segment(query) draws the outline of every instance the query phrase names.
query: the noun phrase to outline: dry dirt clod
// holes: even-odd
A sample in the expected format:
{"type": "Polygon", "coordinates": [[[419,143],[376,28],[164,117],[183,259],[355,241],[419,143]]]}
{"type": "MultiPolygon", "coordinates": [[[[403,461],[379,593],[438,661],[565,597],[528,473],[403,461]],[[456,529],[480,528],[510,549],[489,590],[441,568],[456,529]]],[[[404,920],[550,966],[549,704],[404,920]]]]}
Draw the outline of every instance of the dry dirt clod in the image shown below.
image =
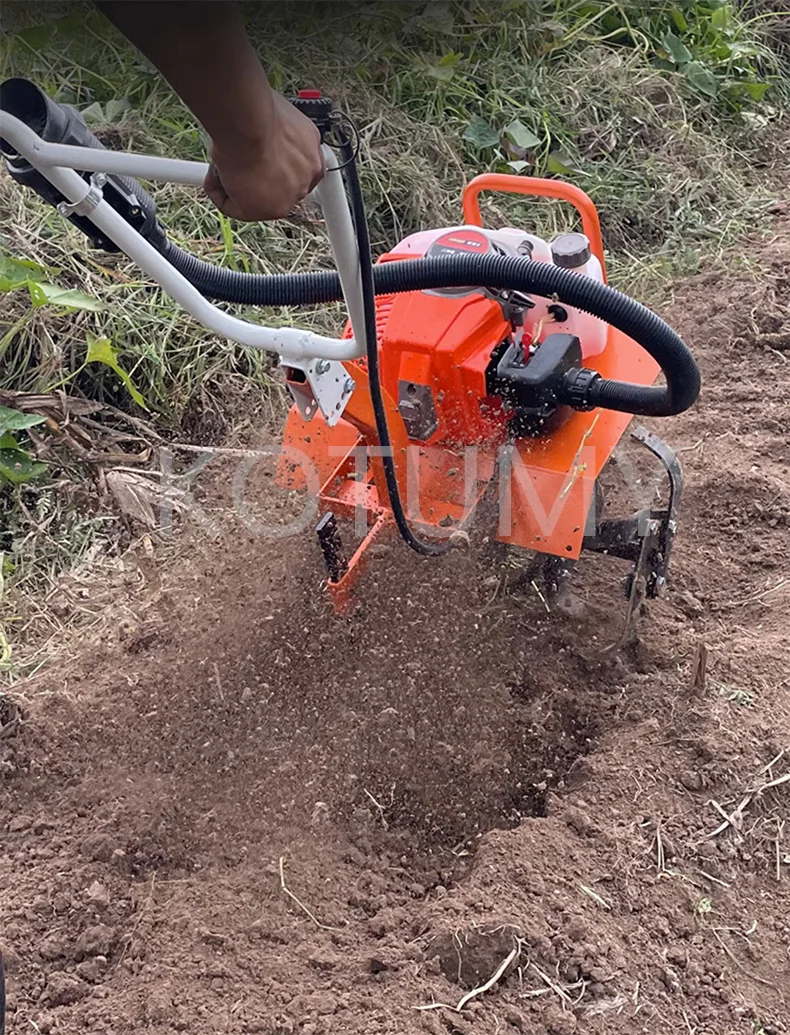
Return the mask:
{"type": "Polygon", "coordinates": [[[117,941],[117,932],[105,924],[97,924],[86,929],[78,938],[75,946],[77,954],[80,958],[91,956],[108,956],[117,941]]]}
{"type": "Polygon", "coordinates": [[[93,861],[109,862],[112,858],[114,853],[118,847],[117,842],[110,834],[103,832],[97,832],[88,835],[83,841],[81,847],[81,854],[86,858],[93,861]]]}
{"type": "Polygon", "coordinates": [[[702,776],[698,771],[688,770],[681,773],[679,777],[680,782],[687,790],[694,791],[701,791],[704,787],[704,781],[702,776]]]}
{"type": "Polygon", "coordinates": [[[53,972],[48,979],[42,997],[42,1001],[45,1005],[54,1006],[65,1006],[84,998],[90,992],[90,986],[78,976],[63,972],[53,972]]]}

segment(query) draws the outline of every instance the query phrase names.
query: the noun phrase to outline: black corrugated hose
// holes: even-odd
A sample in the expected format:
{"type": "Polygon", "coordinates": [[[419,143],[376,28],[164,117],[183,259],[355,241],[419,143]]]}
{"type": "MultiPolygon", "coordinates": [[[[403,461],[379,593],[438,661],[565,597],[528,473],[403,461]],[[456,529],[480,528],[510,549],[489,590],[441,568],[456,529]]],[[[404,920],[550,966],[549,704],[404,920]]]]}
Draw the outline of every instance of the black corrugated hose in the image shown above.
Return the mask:
{"type": "MultiPolygon", "coordinates": [[[[690,408],[700,392],[700,376],[696,363],[680,337],[655,314],[631,298],[599,282],[547,263],[540,263],[516,256],[484,255],[448,255],[437,258],[390,262],[373,267],[372,280],[376,295],[428,289],[473,286],[519,291],[549,298],[599,317],[638,342],[660,364],[667,386],[646,386],[605,379],[591,372],[572,385],[572,378],[566,381],[565,396],[558,401],[588,409],[600,406],[637,415],[670,416],[690,408]]],[[[335,272],[311,272],[281,275],[258,275],[222,269],[193,257],[168,241],[155,215],[155,204],[136,181],[123,177],[109,177],[122,183],[126,192],[135,196],[141,220],[140,231],[207,299],[260,306],[313,304],[343,299],[339,278],[335,272]]],[[[27,80],[11,79],[0,85],[3,107],[33,127],[46,140],[103,148],[76,111],[53,101],[27,80]]],[[[61,198],[42,175],[25,163],[10,157],[11,175],[39,193],[53,205],[61,198]]],[[[72,215],[72,220],[89,233],[92,228],[89,219],[72,215]]],[[[353,160],[345,166],[348,174],[354,165],[353,160]]],[[[115,196],[110,190],[108,196],[112,203],[115,196]]]]}
{"type": "MultiPolygon", "coordinates": [[[[376,295],[427,289],[478,285],[496,289],[508,289],[550,298],[603,319],[636,341],[658,362],[666,379],[666,386],[644,386],[602,378],[592,379],[585,401],[588,409],[599,406],[636,415],[670,416],[687,410],[697,399],[701,385],[697,364],[681,338],[656,314],[628,296],[593,279],[553,265],[516,256],[484,255],[447,255],[442,257],[389,262],[374,266],[372,273],[376,295]]],[[[278,275],[257,275],[217,268],[169,244],[163,254],[202,294],[215,300],[255,305],[287,305],[314,304],[343,299],[339,278],[335,272],[312,272],[278,275]]]]}

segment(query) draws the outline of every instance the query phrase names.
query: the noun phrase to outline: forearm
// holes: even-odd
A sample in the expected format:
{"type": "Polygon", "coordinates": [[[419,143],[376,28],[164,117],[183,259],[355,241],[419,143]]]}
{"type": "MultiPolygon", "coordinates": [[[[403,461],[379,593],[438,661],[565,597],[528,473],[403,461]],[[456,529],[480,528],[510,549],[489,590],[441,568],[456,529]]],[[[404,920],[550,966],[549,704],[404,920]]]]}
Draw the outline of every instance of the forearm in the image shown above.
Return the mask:
{"type": "Polygon", "coordinates": [[[217,148],[236,147],[243,141],[254,147],[265,144],[275,122],[274,96],[257,56],[248,39],[236,4],[227,0],[169,0],[165,2],[140,2],[136,0],[103,0],[96,5],[160,71],[200,122],[217,148]]]}

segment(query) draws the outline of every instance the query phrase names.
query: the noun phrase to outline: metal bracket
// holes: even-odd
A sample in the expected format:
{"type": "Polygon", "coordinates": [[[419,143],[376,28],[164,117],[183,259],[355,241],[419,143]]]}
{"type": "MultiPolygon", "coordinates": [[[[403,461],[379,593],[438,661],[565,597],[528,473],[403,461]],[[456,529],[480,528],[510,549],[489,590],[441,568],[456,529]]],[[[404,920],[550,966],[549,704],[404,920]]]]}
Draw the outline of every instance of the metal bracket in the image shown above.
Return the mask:
{"type": "Polygon", "coordinates": [[[334,426],[340,419],[356,386],[354,379],[349,375],[342,362],[325,359],[312,359],[302,363],[291,360],[281,360],[281,365],[285,368],[287,385],[304,421],[310,421],[319,408],[330,427],[334,426]]]}
{"type": "Polygon", "coordinates": [[[73,215],[88,217],[95,210],[103,198],[103,188],[108,180],[105,173],[93,173],[90,178],[91,187],[85,197],[80,201],[75,203],[61,202],[57,205],[57,210],[60,215],[67,218],[73,215]]]}

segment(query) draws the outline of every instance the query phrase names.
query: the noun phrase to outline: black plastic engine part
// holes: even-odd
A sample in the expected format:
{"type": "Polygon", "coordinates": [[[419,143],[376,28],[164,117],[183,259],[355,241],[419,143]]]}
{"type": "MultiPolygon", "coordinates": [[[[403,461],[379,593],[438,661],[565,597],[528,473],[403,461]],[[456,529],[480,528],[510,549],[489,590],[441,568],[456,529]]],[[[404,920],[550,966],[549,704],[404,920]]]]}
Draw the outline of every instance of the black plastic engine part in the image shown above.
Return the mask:
{"type": "Polygon", "coordinates": [[[502,397],[513,409],[511,432],[518,437],[527,435],[538,436],[557,426],[572,410],[565,404],[564,393],[565,380],[569,371],[577,369],[581,363],[582,351],[578,336],[562,333],[554,333],[533,349],[526,350],[521,344],[512,343],[498,360],[492,384],[493,393],[502,397]]]}

